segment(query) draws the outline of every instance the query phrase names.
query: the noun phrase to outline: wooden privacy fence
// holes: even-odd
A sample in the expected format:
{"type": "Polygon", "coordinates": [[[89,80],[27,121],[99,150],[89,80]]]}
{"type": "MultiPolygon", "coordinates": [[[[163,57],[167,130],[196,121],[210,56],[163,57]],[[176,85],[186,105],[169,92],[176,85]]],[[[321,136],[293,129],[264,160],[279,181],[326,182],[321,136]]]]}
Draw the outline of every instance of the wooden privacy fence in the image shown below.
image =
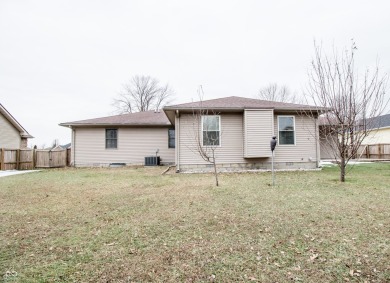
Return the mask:
{"type": "Polygon", "coordinates": [[[56,168],[68,166],[70,163],[70,149],[57,150],[53,151],[49,150],[27,149],[8,149],[2,148],[0,152],[0,170],[30,170],[36,168],[56,168]]]}
{"type": "Polygon", "coordinates": [[[36,150],[35,155],[36,155],[35,162],[35,167],[38,168],[48,168],[65,167],[67,164],[67,153],[66,149],[62,150],[54,151],[40,150],[36,150]]]}
{"type": "Polygon", "coordinates": [[[358,158],[375,159],[390,159],[390,144],[375,144],[373,145],[361,145],[358,150],[358,158]]]}
{"type": "Polygon", "coordinates": [[[33,150],[29,149],[6,149],[2,148],[1,150],[0,163],[0,170],[30,170],[34,168],[33,165],[33,150]]]}

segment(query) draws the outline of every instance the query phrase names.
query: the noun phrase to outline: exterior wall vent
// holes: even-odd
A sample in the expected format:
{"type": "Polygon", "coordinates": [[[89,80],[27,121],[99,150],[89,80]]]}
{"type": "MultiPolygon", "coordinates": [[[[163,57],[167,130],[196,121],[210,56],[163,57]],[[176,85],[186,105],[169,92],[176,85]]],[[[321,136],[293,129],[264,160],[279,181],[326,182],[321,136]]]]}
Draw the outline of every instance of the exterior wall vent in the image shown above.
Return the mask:
{"type": "Polygon", "coordinates": [[[119,167],[125,167],[126,165],[126,163],[110,163],[109,166],[110,167],[116,168],[119,167]]]}

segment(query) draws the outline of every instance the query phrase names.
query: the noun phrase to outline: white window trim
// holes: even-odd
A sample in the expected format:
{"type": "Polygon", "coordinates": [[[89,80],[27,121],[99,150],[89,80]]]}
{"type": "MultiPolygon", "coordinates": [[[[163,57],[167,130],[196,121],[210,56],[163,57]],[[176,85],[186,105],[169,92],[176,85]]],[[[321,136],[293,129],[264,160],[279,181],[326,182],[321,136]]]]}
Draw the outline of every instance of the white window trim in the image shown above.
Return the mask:
{"type": "Polygon", "coordinates": [[[118,150],[119,148],[119,128],[105,128],[105,150],[118,150]],[[107,135],[107,130],[117,130],[117,147],[115,148],[107,148],[106,146],[107,138],[106,133],[107,135]]]}
{"type": "Polygon", "coordinates": [[[293,115],[279,115],[277,116],[278,132],[278,146],[296,146],[296,133],[295,116],[293,115]],[[294,144],[280,144],[280,135],[279,137],[280,132],[280,128],[279,118],[282,117],[291,117],[293,118],[294,134],[294,144]]]}
{"type": "Polygon", "coordinates": [[[202,146],[205,147],[212,147],[213,145],[204,145],[203,142],[203,117],[209,116],[218,117],[219,117],[219,145],[214,145],[216,147],[221,147],[222,142],[221,137],[221,115],[202,115],[201,118],[201,136],[202,146]]]}

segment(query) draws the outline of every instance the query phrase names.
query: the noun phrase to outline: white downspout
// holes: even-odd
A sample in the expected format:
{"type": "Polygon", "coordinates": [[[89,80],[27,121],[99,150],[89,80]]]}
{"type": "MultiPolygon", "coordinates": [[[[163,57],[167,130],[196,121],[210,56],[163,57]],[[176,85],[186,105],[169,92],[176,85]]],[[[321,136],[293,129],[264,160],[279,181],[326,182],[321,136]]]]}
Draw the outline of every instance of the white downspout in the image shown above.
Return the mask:
{"type": "Polygon", "coordinates": [[[180,121],[179,116],[180,118],[179,111],[180,110],[176,110],[175,121],[175,129],[176,127],[175,133],[176,137],[175,140],[176,144],[175,148],[176,162],[176,173],[179,173],[180,171],[180,121]]]}
{"type": "Polygon", "coordinates": [[[319,166],[319,162],[320,162],[318,158],[319,156],[319,152],[318,154],[319,148],[319,129],[317,123],[317,119],[319,118],[315,118],[314,120],[315,130],[315,141],[316,149],[315,147],[316,155],[316,165],[317,169],[319,166]]]}
{"type": "Polygon", "coordinates": [[[75,161],[76,145],[76,132],[74,128],[72,128],[72,142],[71,146],[72,156],[71,165],[72,163],[73,167],[77,167],[75,165],[75,161]]]}

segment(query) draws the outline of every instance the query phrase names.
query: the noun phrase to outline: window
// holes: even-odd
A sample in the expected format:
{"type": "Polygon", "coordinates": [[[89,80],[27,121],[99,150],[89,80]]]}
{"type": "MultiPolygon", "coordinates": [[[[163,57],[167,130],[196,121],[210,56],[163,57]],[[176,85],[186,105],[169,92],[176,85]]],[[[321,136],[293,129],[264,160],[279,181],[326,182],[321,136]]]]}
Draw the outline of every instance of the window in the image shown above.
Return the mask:
{"type": "Polygon", "coordinates": [[[279,140],[279,145],[294,145],[295,143],[295,121],[294,116],[278,116],[278,127],[279,135],[278,142],[279,140]]]}
{"type": "Polygon", "coordinates": [[[118,130],[116,129],[106,129],[106,149],[116,149],[117,147],[118,134],[118,130]]]}
{"type": "Polygon", "coordinates": [[[220,144],[220,116],[214,115],[209,115],[205,116],[202,116],[202,132],[203,146],[219,146],[220,144]]]}
{"type": "Polygon", "coordinates": [[[168,148],[175,148],[175,129],[168,129],[168,148]]]}

